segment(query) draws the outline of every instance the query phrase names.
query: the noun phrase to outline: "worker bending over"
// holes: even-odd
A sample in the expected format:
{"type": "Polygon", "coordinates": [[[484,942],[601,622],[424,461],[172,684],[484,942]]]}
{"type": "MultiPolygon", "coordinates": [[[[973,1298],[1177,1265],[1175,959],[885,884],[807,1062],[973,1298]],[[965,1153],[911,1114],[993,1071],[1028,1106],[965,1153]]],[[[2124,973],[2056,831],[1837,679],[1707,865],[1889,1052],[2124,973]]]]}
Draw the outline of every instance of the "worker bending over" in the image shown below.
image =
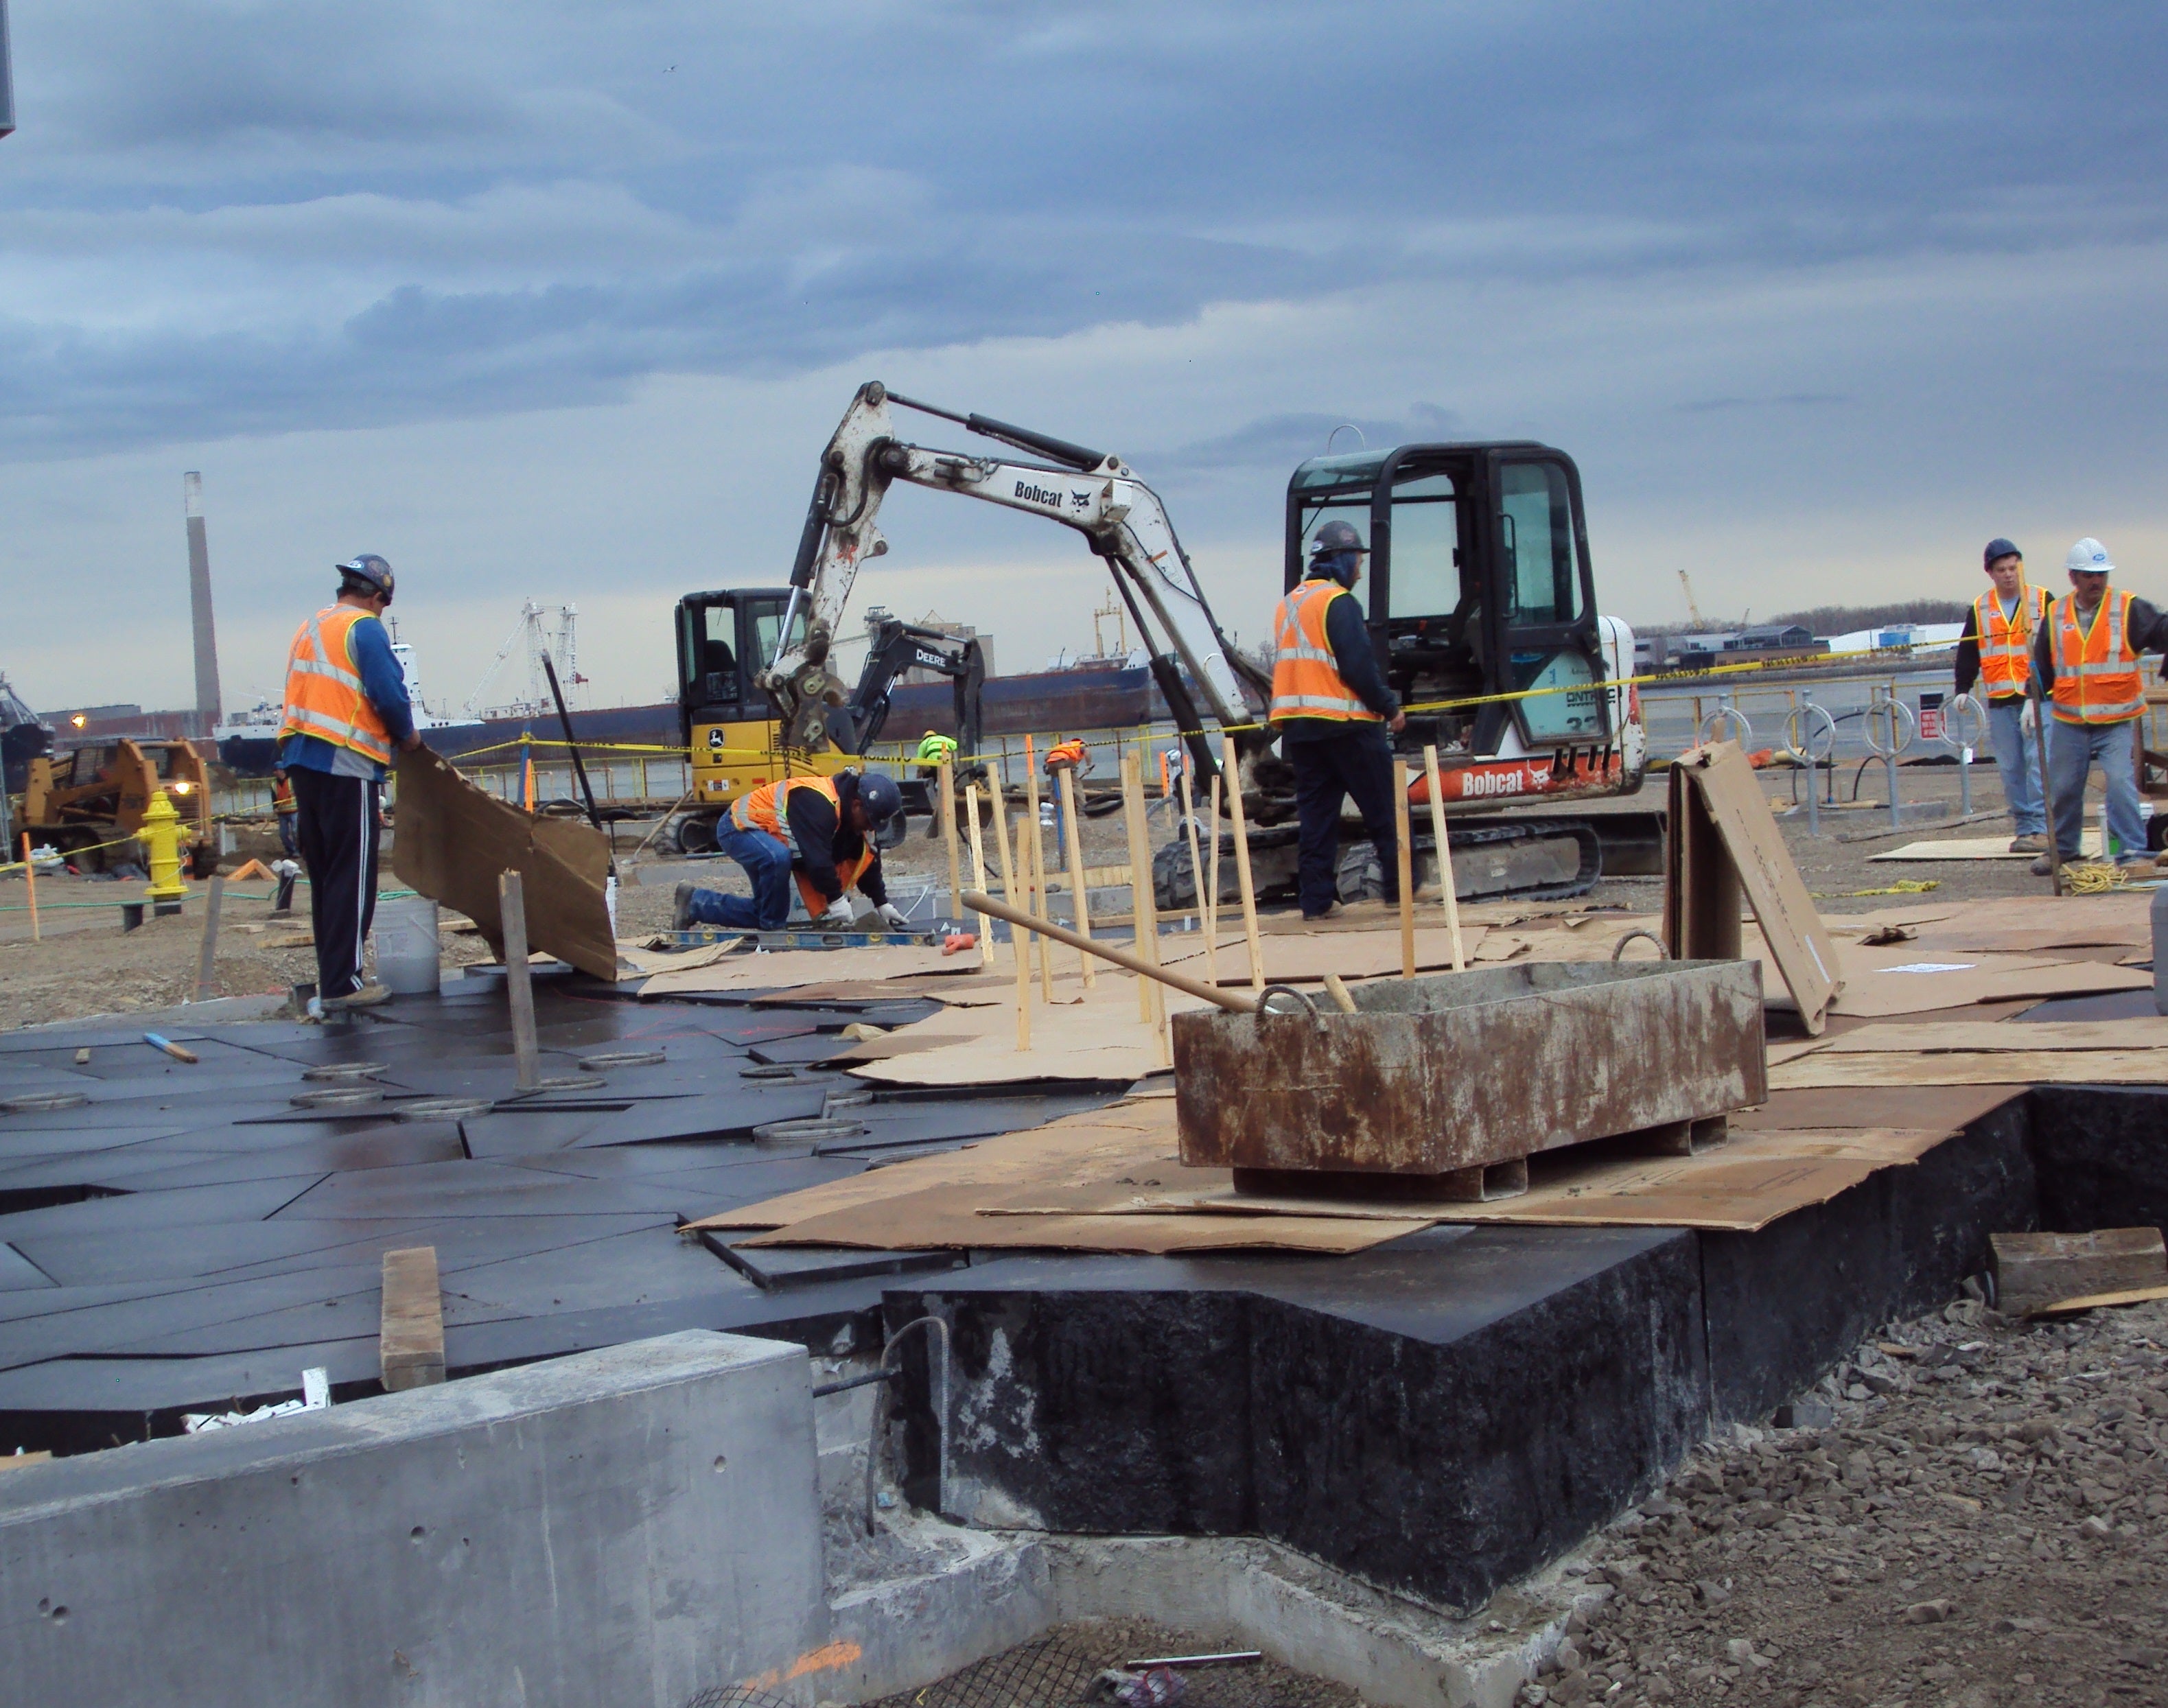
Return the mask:
{"type": "Polygon", "coordinates": [[[2016,833],[2008,851],[2044,855],[2048,847],[2038,751],[2038,735],[2032,655],[2051,599],[2046,589],[2027,584],[2022,554],[2012,541],[1997,537],[1985,548],[1984,569],[1993,585],[1974,602],[1960,638],[1955,660],[1955,692],[1970,694],[1977,682],[1987,703],[1991,745],[2016,833]]]}
{"type": "Polygon", "coordinates": [[[1066,825],[1058,774],[1065,770],[1072,775],[1072,791],[1081,808],[1081,779],[1092,770],[1092,761],[1083,740],[1071,736],[1049,745],[1042,765],[1049,781],[1055,818],[1054,830],[1057,850],[1065,846],[1066,825]]]}
{"type": "Polygon", "coordinates": [[[1379,666],[1359,603],[1348,595],[1359,581],[1367,550],[1352,524],[1334,519],[1317,531],[1305,579],[1280,601],[1273,616],[1275,655],[1270,717],[1294,772],[1299,819],[1300,907],[1305,920],[1321,919],[1336,910],[1340,813],[1343,798],[1352,798],[1379,859],[1386,899],[1397,903],[1397,845],[1392,788],[1392,753],[1386,733],[1404,728],[1405,715],[1379,666]]]}
{"type": "Polygon", "coordinates": [[[373,1005],[390,994],[381,984],[364,980],[361,967],[376,898],[382,782],[394,748],[419,748],[403,674],[380,618],[394,597],[394,573],[382,557],[365,553],[336,567],[341,578],[336,602],[303,622],[290,648],[279,760],[293,791],[296,841],[311,883],[311,916],[318,971],[318,1000],[325,1010],[373,1005]]]}
{"type": "Polygon", "coordinates": [[[855,916],[846,891],[856,888],[889,929],[904,929],[905,915],[888,902],[879,848],[898,841],[904,825],[900,789],[889,776],[844,771],[834,777],[792,777],[757,788],[734,802],[728,820],[718,825],[717,847],[745,870],[753,893],[747,898],[681,883],[675,892],[675,928],[710,924],[736,930],[778,931],[789,920],[790,879],[794,878],[810,917],[823,926],[849,926],[855,916]]]}
{"type": "MultiPolygon", "coordinates": [[[[2152,866],[2139,807],[2134,730],[2145,709],[2140,654],[2168,651],[2168,620],[2148,602],[2107,585],[2115,567],[2100,541],[2086,537],[2072,546],[2065,561],[2072,591],[2054,601],[2034,646],[2034,668],[2045,692],[2051,692],[2053,719],[2048,754],[2056,849],[2063,862],[2079,857],[2086,784],[2090,766],[2099,763],[2106,788],[2103,835],[2118,845],[2117,864],[2152,866]]],[[[2044,855],[2031,867],[2035,875],[2047,875],[2054,868],[2044,855]]]]}

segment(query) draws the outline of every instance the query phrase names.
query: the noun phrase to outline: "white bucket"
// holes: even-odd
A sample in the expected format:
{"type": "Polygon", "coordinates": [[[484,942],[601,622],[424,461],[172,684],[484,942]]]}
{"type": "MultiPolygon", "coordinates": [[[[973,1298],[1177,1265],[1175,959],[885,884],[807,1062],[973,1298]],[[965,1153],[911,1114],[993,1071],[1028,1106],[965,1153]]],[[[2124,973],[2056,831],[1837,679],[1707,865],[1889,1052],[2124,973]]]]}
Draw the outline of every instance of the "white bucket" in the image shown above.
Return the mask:
{"type": "Polygon", "coordinates": [[[415,896],[380,902],[374,920],[377,979],[394,995],[433,994],[438,990],[440,972],[438,904],[426,898],[415,896]]]}

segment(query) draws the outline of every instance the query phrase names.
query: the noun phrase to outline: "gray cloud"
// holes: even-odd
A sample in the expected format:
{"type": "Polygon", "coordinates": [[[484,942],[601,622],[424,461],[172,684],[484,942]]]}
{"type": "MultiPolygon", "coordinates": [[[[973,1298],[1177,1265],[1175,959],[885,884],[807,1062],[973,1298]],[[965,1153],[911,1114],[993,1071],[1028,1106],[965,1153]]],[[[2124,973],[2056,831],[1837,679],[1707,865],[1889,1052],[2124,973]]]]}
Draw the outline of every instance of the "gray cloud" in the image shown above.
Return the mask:
{"type": "MultiPolygon", "coordinates": [[[[1291,4],[1017,8],[833,1],[785,9],[659,1],[598,10],[549,0],[507,10],[406,0],[364,8],[309,0],[90,0],[17,21],[20,121],[0,183],[0,455],[25,459],[325,424],[420,422],[597,400],[657,374],[785,374],[873,349],[912,350],[1121,322],[1177,324],[1219,303],[1300,300],[1391,282],[1508,288],[1586,276],[1661,290],[1699,270],[1772,277],[1844,260],[1937,251],[1990,255],[2160,237],[2163,140],[2152,116],[2167,26],[2157,7],[2103,3],[2053,14],[2013,0],[1959,7],[1443,7],[1386,0],[1354,13],[1291,4]]],[[[1193,470],[1282,461],[1333,424],[1289,415],[1176,450],[1193,470]]],[[[1803,391],[1685,400],[1687,412],[1820,402],[1803,391]]],[[[1386,439],[1432,428],[1378,422],[1386,439]]]]}

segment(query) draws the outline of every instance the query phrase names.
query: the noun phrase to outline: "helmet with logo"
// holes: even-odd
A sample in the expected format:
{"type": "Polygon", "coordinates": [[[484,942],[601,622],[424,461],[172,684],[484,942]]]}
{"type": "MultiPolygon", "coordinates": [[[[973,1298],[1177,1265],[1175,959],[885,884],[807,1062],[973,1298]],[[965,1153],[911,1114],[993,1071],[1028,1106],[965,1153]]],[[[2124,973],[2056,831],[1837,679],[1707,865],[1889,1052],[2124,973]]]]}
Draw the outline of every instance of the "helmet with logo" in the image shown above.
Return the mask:
{"type": "Polygon", "coordinates": [[[884,773],[870,772],[858,778],[857,793],[865,809],[869,831],[876,847],[892,847],[901,842],[906,827],[901,793],[895,780],[884,773]]]}
{"type": "Polygon", "coordinates": [[[2066,570],[2074,573],[2111,574],[2115,568],[2103,544],[2096,538],[2086,537],[2079,540],[2070,548],[2066,558],[2066,570]]]}
{"type": "Polygon", "coordinates": [[[1330,575],[1344,586],[1352,585],[1362,558],[1368,551],[1354,526],[1342,519],[1327,520],[1318,530],[1311,544],[1310,570],[1313,575],[1321,571],[1330,575]]]}
{"type": "Polygon", "coordinates": [[[395,580],[391,567],[381,555],[364,553],[335,566],[342,576],[341,592],[353,591],[376,594],[389,602],[394,595],[395,580]]]}

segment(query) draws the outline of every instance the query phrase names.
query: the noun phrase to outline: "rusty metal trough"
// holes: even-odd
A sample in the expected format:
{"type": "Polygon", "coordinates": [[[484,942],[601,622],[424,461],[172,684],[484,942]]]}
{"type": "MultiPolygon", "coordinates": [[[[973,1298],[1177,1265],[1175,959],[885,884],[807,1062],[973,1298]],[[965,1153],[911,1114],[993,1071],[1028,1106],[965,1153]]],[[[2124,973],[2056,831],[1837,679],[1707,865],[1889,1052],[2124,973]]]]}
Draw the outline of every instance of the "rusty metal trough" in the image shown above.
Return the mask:
{"type": "Polygon", "coordinates": [[[1648,1132],[1663,1148],[1680,1150],[1722,1132],[1723,1117],[1766,1097],[1766,1049],[1759,965],[1751,961],[1706,961],[1629,963],[1531,963],[1411,980],[1376,980],[1352,987],[1357,1011],[1184,1012],[1172,1021],[1181,1160],[1188,1166],[1232,1167],[1239,1191],[1479,1198],[1525,1189],[1527,1157],[1544,1150],[1627,1133],[1648,1132]]]}

